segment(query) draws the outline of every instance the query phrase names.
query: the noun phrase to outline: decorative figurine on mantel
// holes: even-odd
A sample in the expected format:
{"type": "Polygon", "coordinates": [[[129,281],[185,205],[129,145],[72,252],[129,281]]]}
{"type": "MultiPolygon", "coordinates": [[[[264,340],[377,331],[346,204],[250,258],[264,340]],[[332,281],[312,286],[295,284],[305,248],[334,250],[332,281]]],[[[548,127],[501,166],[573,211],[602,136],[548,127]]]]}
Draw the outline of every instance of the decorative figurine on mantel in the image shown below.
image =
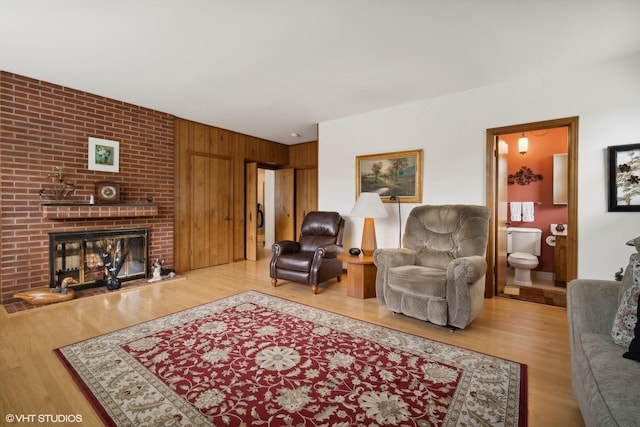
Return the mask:
{"type": "Polygon", "coordinates": [[[45,187],[39,190],[40,197],[50,200],[64,200],[71,196],[76,191],[75,184],[64,181],[64,171],[62,167],[56,166],[54,168],[55,172],[47,175],[47,178],[51,179],[52,183],[52,186],[48,188],[45,187]]]}

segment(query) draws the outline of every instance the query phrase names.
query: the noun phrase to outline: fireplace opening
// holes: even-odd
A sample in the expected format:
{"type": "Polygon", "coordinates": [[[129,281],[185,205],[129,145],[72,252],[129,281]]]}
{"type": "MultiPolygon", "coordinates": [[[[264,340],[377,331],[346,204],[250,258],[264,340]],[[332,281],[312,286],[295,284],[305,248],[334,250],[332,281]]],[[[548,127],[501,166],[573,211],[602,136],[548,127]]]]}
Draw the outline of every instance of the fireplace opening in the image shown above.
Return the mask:
{"type": "Polygon", "coordinates": [[[49,233],[49,243],[50,287],[54,288],[60,285],[65,278],[69,277],[74,279],[76,283],[68,285],[77,290],[93,287],[106,286],[111,274],[117,274],[118,281],[126,281],[148,277],[149,241],[149,229],[145,228],[120,230],[49,233]]]}

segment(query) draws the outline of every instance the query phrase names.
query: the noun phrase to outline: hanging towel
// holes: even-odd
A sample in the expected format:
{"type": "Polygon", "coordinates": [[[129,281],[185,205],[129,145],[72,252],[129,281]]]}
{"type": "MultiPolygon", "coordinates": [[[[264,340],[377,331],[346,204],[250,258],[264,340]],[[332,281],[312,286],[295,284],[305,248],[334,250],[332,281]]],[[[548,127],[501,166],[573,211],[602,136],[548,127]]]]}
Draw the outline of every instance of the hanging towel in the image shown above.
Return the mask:
{"type": "Polygon", "coordinates": [[[522,221],[525,222],[534,222],[534,202],[522,202],[522,221]]]}
{"type": "Polygon", "coordinates": [[[520,202],[510,202],[511,221],[518,222],[522,221],[522,203],[520,202]]]}

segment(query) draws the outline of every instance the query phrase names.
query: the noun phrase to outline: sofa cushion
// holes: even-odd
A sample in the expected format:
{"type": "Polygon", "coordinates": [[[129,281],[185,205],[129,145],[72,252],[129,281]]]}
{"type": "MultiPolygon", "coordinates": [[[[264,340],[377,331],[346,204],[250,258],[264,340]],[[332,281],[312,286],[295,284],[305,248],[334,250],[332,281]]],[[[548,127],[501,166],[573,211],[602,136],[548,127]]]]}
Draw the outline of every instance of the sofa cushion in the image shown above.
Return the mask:
{"type": "Polygon", "coordinates": [[[305,272],[309,272],[311,268],[311,264],[313,260],[314,255],[313,251],[303,251],[290,254],[288,254],[285,256],[278,257],[276,264],[278,268],[298,271],[305,272]]]}
{"type": "Polygon", "coordinates": [[[638,296],[640,293],[640,261],[638,255],[630,257],[630,264],[628,270],[625,276],[631,275],[632,285],[626,289],[621,298],[614,322],[611,334],[615,343],[628,348],[634,336],[634,329],[637,322],[638,300],[638,296]]]}
{"type": "MultiPolygon", "coordinates": [[[[623,354],[623,357],[631,360],[640,361],[640,323],[636,320],[636,324],[634,330],[634,337],[631,342],[629,347],[629,351],[623,354]]],[[[640,301],[639,299],[638,304],[636,318],[637,319],[640,319],[640,301]]]]}
{"type": "Polygon", "coordinates": [[[621,286],[619,290],[619,301],[621,301],[624,294],[628,289],[634,285],[633,278],[632,267],[635,261],[640,261],[640,253],[635,253],[630,255],[628,264],[625,269],[622,277],[621,286]]]}
{"type": "Polygon", "coordinates": [[[446,298],[446,270],[413,265],[403,265],[405,266],[394,267],[389,269],[387,283],[391,289],[415,296],[419,296],[425,298],[446,298]]]}
{"type": "Polygon", "coordinates": [[[584,353],[585,358],[580,358],[577,362],[584,365],[578,367],[579,372],[583,372],[585,376],[591,374],[597,385],[589,390],[589,399],[594,407],[600,407],[593,400],[600,400],[608,410],[612,418],[616,420],[617,425],[635,425],[640,415],[640,408],[637,403],[640,390],[640,364],[634,362],[621,357],[625,350],[612,342],[608,335],[589,333],[582,333],[580,337],[580,345],[584,353]]]}

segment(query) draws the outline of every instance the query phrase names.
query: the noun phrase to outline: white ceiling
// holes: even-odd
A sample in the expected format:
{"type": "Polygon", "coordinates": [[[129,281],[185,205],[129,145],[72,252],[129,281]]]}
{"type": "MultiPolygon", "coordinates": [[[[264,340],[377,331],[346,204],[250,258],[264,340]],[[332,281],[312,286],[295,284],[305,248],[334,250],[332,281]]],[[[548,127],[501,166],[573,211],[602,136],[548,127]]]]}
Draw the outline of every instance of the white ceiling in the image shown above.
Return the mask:
{"type": "Polygon", "coordinates": [[[640,0],[173,0],[1,0],[0,5],[0,69],[169,113],[180,117],[288,144],[317,139],[315,124],[378,109],[562,69],[569,69],[635,54],[640,51],[640,0]]]}

